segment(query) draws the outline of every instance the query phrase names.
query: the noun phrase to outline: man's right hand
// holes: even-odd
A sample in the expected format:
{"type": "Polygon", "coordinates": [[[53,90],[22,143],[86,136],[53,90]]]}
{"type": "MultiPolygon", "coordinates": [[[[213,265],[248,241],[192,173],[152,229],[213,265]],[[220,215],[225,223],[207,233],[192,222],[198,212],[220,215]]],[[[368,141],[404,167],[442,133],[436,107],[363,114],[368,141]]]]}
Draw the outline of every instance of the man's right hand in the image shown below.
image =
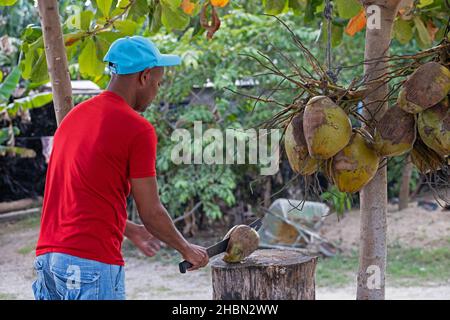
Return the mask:
{"type": "Polygon", "coordinates": [[[190,271],[196,270],[207,265],[209,261],[209,258],[207,253],[206,248],[193,244],[189,244],[187,248],[181,252],[182,255],[185,260],[189,262],[193,265],[192,267],[187,270],[190,271]]]}

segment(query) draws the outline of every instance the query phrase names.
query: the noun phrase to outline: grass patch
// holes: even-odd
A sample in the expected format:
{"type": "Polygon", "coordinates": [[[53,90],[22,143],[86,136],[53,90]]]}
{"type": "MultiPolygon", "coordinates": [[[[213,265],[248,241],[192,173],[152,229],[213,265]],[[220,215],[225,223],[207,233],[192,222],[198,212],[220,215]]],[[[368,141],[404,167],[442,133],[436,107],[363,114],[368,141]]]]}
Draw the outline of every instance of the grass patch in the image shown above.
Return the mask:
{"type": "Polygon", "coordinates": [[[0,293],[0,300],[14,300],[18,299],[16,295],[15,294],[5,293],[0,293]]]}
{"type": "Polygon", "coordinates": [[[28,255],[29,254],[35,250],[35,246],[34,244],[30,244],[20,248],[20,249],[17,250],[17,253],[24,255],[28,255]]]}
{"type": "MultiPolygon", "coordinates": [[[[432,282],[439,283],[450,281],[450,247],[444,247],[435,249],[407,248],[394,247],[388,249],[387,282],[392,285],[405,286],[419,285],[432,282]]],[[[338,287],[347,285],[355,281],[358,268],[358,256],[355,251],[349,256],[345,256],[339,255],[332,258],[320,259],[317,266],[316,275],[316,281],[318,286],[338,287]]]]}

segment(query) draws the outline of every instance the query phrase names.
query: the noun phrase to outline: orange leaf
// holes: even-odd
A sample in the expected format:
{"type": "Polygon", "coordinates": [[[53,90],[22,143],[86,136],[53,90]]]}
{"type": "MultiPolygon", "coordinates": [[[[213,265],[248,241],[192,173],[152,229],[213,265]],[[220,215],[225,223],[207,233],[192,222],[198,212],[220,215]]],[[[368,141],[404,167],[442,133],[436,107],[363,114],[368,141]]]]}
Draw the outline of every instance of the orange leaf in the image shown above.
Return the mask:
{"type": "Polygon", "coordinates": [[[433,20],[428,20],[426,26],[431,39],[432,39],[433,42],[435,40],[435,36],[439,29],[439,28],[436,27],[432,21],[433,20]]]}
{"type": "Polygon", "coordinates": [[[183,0],[181,4],[181,7],[184,12],[189,15],[192,15],[193,11],[195,8],[195,4],[193,3],[189,0],[183,0]]]}
{"type": "Polygon", "coordinates": [[[363,30],[366,25],[366,18],[364,9],[361,9],[361,10],[357,15],[350,19],[346,27],[345,32],[349,35],[353,37],[356,33],[362,30],[363,30]]]}
{"type": "Polygon", "coordinates": [[[211,4],[214,6],[219,7],[223,7],[227,5],[229,1],[230,0],[210,0],[211,4]]]}

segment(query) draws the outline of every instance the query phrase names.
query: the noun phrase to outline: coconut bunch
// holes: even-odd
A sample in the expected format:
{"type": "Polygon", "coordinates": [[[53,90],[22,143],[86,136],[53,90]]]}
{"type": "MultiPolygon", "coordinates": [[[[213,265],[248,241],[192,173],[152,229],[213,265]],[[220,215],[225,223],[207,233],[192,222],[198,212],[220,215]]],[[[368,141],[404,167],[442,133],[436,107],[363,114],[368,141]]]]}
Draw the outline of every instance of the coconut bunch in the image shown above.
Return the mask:
{"type": "Polygon", "coordinates": [[[362,189],[376,174],[380,161],[380,157],[375,151],[373,138],[370,134],[360,128],[353,130],[349,116],[341,107],[328,97],[324,96],[317,96],[310,99],[303,110],[292,117],[285,130],[284,145],[291,168],[300,175],[311,175],[320,170],[343,192],[356,192],[362,189]]]}
{"type": "Polygon", "coordinates": [[[392,131],[399,131],[393,136],[397,139],[394,147],[388,144],[393,141],[386,138],[389,134],[382,131],[386,128],[379,128],[381,138],[380,149],[382,155],[390,156],[391,151],[395,156],[397,147],[401,152],[411,148],[411,159],[421,173],[435,172],[448,164],[446,159],[450,156],[450,109],[449,104],[450,82],[450,70],[445,66],[433,61],[422,65],[413,72],[402,85],[398,98],[396,110],[387,115],[388,119],[395,120],[395,124],[383,126],[391,127],[392,131]],[[402,129],[393,129],[400,120],[402,129]],[[412,121],[416,122],[415,129],[413,129],[412,121]],[[415,133],[418,139],[412,139],[415,133]]]}

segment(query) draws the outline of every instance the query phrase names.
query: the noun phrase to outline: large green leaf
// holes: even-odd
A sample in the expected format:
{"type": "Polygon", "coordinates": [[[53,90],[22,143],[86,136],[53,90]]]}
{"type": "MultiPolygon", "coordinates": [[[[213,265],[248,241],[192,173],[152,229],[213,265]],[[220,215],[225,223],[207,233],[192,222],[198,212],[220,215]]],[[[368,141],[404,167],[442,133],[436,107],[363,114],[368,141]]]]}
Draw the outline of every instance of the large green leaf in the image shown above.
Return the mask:
{"type": "Polygon", "coordinates": [[[317,7],[323,4],[322,1],[324,0],[307,0],[304,18],[305,22],[310,22],[314,20],[316,12],[317,12],[317,7]]]}
{"type": "Polygon", "coordinates": [[[18,67],[15,67],[6,78],[4,82],[0,84],[0,100],[5,101],[7,101],[12,94],[16,88],[19,82],[21,73],[18,67]]]}
{"type": "Polygon", "coordinates": [[[419,44],[421,48],[427,48],[431,46],[432,42],[431,36],[430,35],[424,23],[419,16],[415,16],[413,20],[417,31],[418,36],[419,44]]]}
{"type": "Polygon", "coordinates": [[[160,29],[162,25],[161,18],[162,8],[160,3],[157,3],[155,7],[153,13],[152,11],[152,15],[149,14],[149,30],[151,34],[156,34],[160,29]]]}
{"type": "Polygon", "coordinates": [[[169,30],[175,29],[180,30],[184,29],[188,26],[190,19],[188,15],[183,12],[180,8],[173,9],[170,5],[166,4],[166,2],[161,2],[161,21],[164,26],[169,30]]]}
{"type": "Polygon", "coordinates": [[[288,7],[292,9],[294,13],[294,14],[298,15],[303,12],[306,4],[306,0],[289,0],[288,3],[288,7]]]}
{"type": "Polygon", "coordinates": [[[131,6],[129,10],[127,15],[127,19],[130,19],[135,21],[139,18],[147,15],[149,11],[148,1],[146,0],[136,0],[131,6]]]}
{"type": "Polygon", "coordinates": [[[104,63],[98,59],[96,51],[96,46],[92,38],[85,39],[86,43],[80,54],[78,62],[79,62],[79,69],[81,74],[85,76],[95,77],[101,75],[104,71],[104,63]]]}
{"type": "Polygon", "coordinates": [[[15,99],[13,103],[8,104],[6,110],[10,116],[15,116],[18,110],[27,110],[41,107],[51,102],[53,98],[51,93],[45,92],[47,93],[41,93],[31,96],[23,97],[25,98],[15,99]]]}
{"type": "Polygon", "coordinates": [[[17,1],[18,0],[0,0],[0,6],[10,6],[14,5],[17,1]]]}
{"type": "Polygon", "coordinates": [[[418,8],[422,8],[430,5],[433,4],[434,0],[419,0],[417,6],[418,8]]]}
{"type": "Polygon", "coordinates": [[[356,0],[335,0],[336,6],[337,6],[337,10],[339,17],[346,19],[349,19],[353,17],[358,14],[362,7],[360,1],[356,0]]]}
{"type": "Polygon", "coordinates": [[[38,58],[36,62],[32,67],[31,69],[30,80],[33,82],[43,82],[49,79],[49,77],[46,59],[45,53],[44,49],[38,49],[37,52],[38,58]]]}
{"type": "Polygon", "coordinates": [[[285,9],[287,1],[285,0],[265,0],[265,2],[264,9],[265,13],[275,15],[280,14],[285,9]]]}
{"type": "Polygon", "coordinates": [[[104,17],[109,17],[109,13],[113,2],[113,0],[96,0],[97,6],[98,8],[102,13],[104,17]]]}
{"type": "Polygon", "coordinates": [[[402,44],[405,44],[409,42],[413,37],[413,31],[411,23],[408,21],[400,19],[395,20],[394,29],[394,35],[397,40],[402,44]]]}
{"type": "Polygon", "coordinates": [[[128,36],[134,35],[136,33],[138,26],[139,25],[135,22],[131,20],[119,20],[115,22],[114,23],[114,27],[122,33],[123,35],[128,36]]]}

